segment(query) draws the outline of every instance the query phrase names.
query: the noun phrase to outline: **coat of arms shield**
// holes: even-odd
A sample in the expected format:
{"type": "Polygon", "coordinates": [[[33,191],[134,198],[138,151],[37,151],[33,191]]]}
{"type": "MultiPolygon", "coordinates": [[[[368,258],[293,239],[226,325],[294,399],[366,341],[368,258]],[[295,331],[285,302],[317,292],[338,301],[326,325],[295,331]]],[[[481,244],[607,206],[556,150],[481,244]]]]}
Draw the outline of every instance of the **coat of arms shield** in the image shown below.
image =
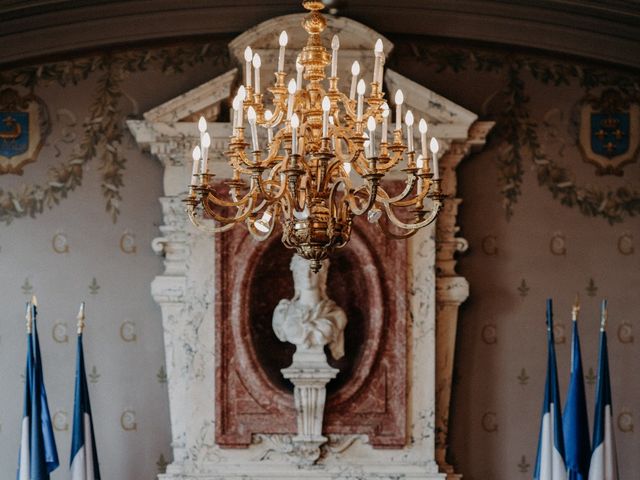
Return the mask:
{"type": "Polygon", "coordinates": [[[44,142],[44,138],[48,130],[48,117],[46,108],[43,102],[34,95],[21,96],[16,90],[8,88],[0,91],[0,175],[9,173],[21,175],[25,165],[36,160],[38,153],[44,142]]]}
{"type": "Polygon", "coordinates": [[[581,112],[580,125],[579,145],[586,161],[596,166],[596,175],[623,175],[623,166],[636,160],[640,146],[640,104],[625,100],[620,92],[610,89],[603,92],[599,98],[590,97],[583,104],[581,112]]]}

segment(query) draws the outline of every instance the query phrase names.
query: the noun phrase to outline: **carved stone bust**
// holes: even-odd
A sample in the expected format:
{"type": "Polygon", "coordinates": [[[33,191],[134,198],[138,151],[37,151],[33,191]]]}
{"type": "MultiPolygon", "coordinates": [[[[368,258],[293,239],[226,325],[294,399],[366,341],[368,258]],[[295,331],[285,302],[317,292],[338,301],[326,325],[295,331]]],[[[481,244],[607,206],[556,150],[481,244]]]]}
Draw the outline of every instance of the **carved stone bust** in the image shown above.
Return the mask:
{"type": "Polygon", "coordinates": [[[346,313],[326,294],[326,286],[329,261],[324,259],[322,269],[317,273],[313,273],[309,267],[309,262],[298,255],[294,255],[291,261],[290,268],[293,274],[295,294],[291,300],[282,299],[274,310],[273,319],[273,328],[276,335],[282,342],[289,342],[297,346],[294,356],[294,364],[298,361],[319,361],[325,364],[324,346],[328,345],[332,356],[337,360],[344,356],[344,332],[347,322],[346,313]]]}

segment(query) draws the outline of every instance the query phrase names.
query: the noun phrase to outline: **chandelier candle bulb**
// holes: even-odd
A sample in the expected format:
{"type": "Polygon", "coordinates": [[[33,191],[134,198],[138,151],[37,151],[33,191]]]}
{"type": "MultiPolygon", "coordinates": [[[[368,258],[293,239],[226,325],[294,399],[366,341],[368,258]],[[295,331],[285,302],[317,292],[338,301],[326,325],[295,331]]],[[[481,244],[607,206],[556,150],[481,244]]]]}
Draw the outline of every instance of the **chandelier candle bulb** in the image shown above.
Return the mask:
{"type": "Polygon", "coordinates": [[[194,195],[193,186],[197,184],[197,176],[199,172],[199,162],[201,154],[200,146],[195,146],[192,152],[193,163],[192,174],[192,179],[190,189],[190,195],[194,195]]]}
{"type": "Polygon", "coordinates": [[[328,96],[324,96],[322,102],[323,117],[322,118],[322,138],[328,138],[329,111],[331,107],[331,102],[328,96]]]}
{"type": "Polygon", "coordinates": [[[412,111],[408,110],[405,117],[405,121],[407,128],[407,152],[414,152],[413,135],[413,127],[414,119],[412,111]]]}
{"type": "Polygon", "coordinates": [[[388,126],[389,108],[387,103],[383,103],[381,107],[382,113],[382,135],[381,142],[383,143],[387,143],[388,137],[388,126]]]}
{"type": "Polygon", "coordinates": [[[205,118],[203,117],[205,116],[201,116],[199,119],[198,126],[198,130],[202,133],[206,132],[207,128],[207,123],[205,118]]]}
{"type": "Polygon", "coordinates": [[[247,118],[250,126],[252,139],[252,143],[253,151],[256,152],[259,150],[257,131],[256,121],[257,117],[255,110],[251,105],[247,112],[247,118]]]}
{"type": "MultiPolygon", "coordinates": [[[[273,114],[271,110],[267,109],[264,113],[265,122],[270,123],[273,117],[273,114]]],[[[268,138],[268,144],[270,145],[273,141],[273,128],[270,124],[267,128],[268,138]]]]}
{"type": "Polygon", "coordinates": [[[383,44],[381,39],[378,39],[375,44],[374,51],[375,60],[374,64],[373,83],[378,82],[379,76],[379,72],[382,67],[383,44]]]}
{"type": "Polygon", "coordinates": [[[370,153],[370,157],[375,157],[376,153],[375,144],[375,138],[376,122],[373,116],[369,116],[367,122],[367,128],[369,131],[370,153]]]}
{"type": "Polygon", "coordinates": [[[366,87],[364,80],[360,79],[357,86],[358,99],[357,106],[357,121],[360,122],[362,121],[363,109],[363,99],[366,87]]]}
{"type": "Polygon", "coordinates": [[[440,179],[439,170],[438,156],[437,156],[439,149],[439,144],[436,138],[432,137],[430,141],[430,149],[432,153],[433,159],[433,179],[436,180],[440,179]]]}
{"type": "Polygon", "coordinates": [[[404,100],[404,96],[402,90],[398,89],[395,95],[396,113],[396,126],[395,130],[401,130],[402,124],[402,105],[404,100]]]}
{"type": "MultiPolygon", "coordinates": [[[[425,163],[423,155],[419,155],[416,161],[416,166],[420,171],[422,173],[424,166],[425,163]]],[[[418,178],[417,185],[417,194],[419,195],[422,193],[423,189],[423,180],[422,178],[418,178]]]]}
{"type": "Polygon", "coordinates": [[[255,93],[260,95],[261,91],[260,71],[261,63],[261,58],[259,54],[255,53],[253,57],[252,63],[254,68],[255,74],[255,93]]]}
{"type": "Polygon", "coordinates": [[[245,84],[248,88],[252,86],[252,67],[253,53],[251,47],[247,46],[244,52],[244,57],[246,65],[245,72],[245,84]]]}
{"type": "Polygon", "coordinates": [[[279,38],[279,45],[278,68],[278,72],[284,72],[285,49],[288,42],[288,36],[286,31],[281,31],[279,38]]]}
{"type": "Polygon", "coordinates": [[[233,100],[232,104],[233,114],[233,121],[232,126],[234,129],[238,128],[238,111],[241,107],[241,102],[238,95],[236,95],[233,100]]]}
{"type": "Polygon", "coordinates": [[[421,153],[422,157],[428,159],[427,144],[427,133],[428,127],[427,122],[422,118],[419,123],[419,131],[421,135],[421,153]]]}
{"type": "Polygon", "coordinates": [[[339,37],[335,34],[332,39],[331,45],[332,49],[331,75],[332,79],[333,78],[337,77],[337,69],[338,55],[338,51],[340,46],[339,37]]]}
{"type": "Polygon", "coordinates": [[[305,66],[300,63],[300,55],[296,60],[296,69],[297,75],[296,82],[297,90],[295,91],[300,91],[302,88],[302,81],[303,77],[304,67],[305,66]]]}
{"type": "MultiPolygon", "coordinates": [[[[335,129],[331,137],[332,150],[335,152],[336,150],[336,142],[335,129]]],[[[329,122],[332,126],[335,124],[333,116],[329,116],[329,122]]]]}
{"type": "Polygon", "coordinates": [[[358,82],[358,78],[360,71],[360,66],[358,60],[354,61],[351,68],[352,78],[349,99],[350,97],[350,101],[355,99],[357,80],[358,82]]]}
{"type": "Polygon", "coordinates": [[[203,135],[201,143],[202,143],[201,153],[202,157],[201,173],[205,174],[208,173],[208,151],[211,144],[211,139],[209,133],[205,132],[203,135]]]}
{"type": "Polygon", "coordinates": [[[247,95],[245,87],[241,85],[238,90],[239,107],[238,110],[238,123],[237,127],[239,128],[243,127],[244,121],[244,109],[243,105],[247,95]]]}
{"type": "Polygon", "coordinates": [[[298,150],[298,141],[297,134],[298,136],[299,119],[297,114],[293,113],[291,117],[291,148],[292,154],[297,154],[298,150]]]}
{"type": "Polygon", "coordinates": [[[288,101],[287,120],[290,120],[292,116],[294,105],[294,96],[296,92],[297,88],[295,80],[291,79],[288,84],[288,92],[289,94],[288,101]]]}

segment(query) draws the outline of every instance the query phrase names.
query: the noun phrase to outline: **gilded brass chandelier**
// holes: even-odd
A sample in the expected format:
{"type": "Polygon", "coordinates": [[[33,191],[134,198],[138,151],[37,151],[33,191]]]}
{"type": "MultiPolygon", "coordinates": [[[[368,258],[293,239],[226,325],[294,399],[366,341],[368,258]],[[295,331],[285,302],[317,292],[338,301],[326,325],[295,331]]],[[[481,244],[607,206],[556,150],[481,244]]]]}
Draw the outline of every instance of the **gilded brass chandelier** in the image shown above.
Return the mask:
{"type": "Polygon", "coordinates": [[[414,117],[410,110],[402,117],[403,94],[399,89],[395,94],[395,127],[389,136],[390,110],[383,91],[384,52],[381,39],[374,44],[375,65],[368,96],[365,80],[359,77],[360,69],[357,61],[352,65],[349,96],[338,89],[337,63],[340,44],[338,37],[333,37],[330,54],[323,45],[321,36],[327,22],[319,12],[323,7],[322,2],[307,0],[302,4],[310,12],[302,23],[309,37],[296,62],[297,79],[286,80],[285,51],[288,40],[286,32],[281,33],[275,84],[268,89],[272,107],[267,108],[260,80],[261,58],[247,47],[245,51],[245,81],[233,101],[233,128],[226,156],[233,171],[231,179],[216,183],[208,161],[211,140],[204,117],[199,120],[200,144],[193,149],[193,174],[186,203],[189,217],[197,227],[213,233],[226,231],[239,223],[244,223],[252,235],[259,240],[267,239],[280,222],[284,245],[310,261],[312,270],[319,271],[322,261],[335,249],[345,246],[349,240],[354,217],[364,215],[393,238],[407,238],[434,221],[442,205],[438,161],[439,144],[435,138],[430,140],[431,163],[427,149],[427,124],[424,119],[418,123],[422,150],[417,156],[414,146],[414,117]],[[404,179],[403,187],[383,185],[382,179],[391,177],[396,170],[404,179]],[[267,145],[260,145],[258,127],[267,131],[267,145]],[[251,143],[244,140],[247,126],[251,143]],[[326,79],[325,70],[330,64],[330,76],[326,79]]]}

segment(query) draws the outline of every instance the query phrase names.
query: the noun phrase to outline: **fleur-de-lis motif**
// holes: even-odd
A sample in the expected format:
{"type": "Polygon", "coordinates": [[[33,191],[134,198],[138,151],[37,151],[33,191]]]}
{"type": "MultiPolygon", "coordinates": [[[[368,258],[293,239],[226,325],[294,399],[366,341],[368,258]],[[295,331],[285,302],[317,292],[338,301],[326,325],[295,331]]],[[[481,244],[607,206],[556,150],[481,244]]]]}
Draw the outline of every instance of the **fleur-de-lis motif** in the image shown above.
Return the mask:
{"type": "Polygon", "coordinates": [[[167,374],[164,367],[162,365],[157,373],[157,378],[158,382],[162,384],[167,383],[167,374]]]}
{"type": "Polygon", "coordinates": [[[526,456],[522,455],[520,462],[517,464],[520,473],[526,473],[529,471],[530,465],[527,461],[526,456]]]}
{"type": "Polygon", "coordinates": [[[525,368],[522,368],[520,373],[517,378],[518,379],[518,383],[523,386],[527,385],[530,378],[527,373],[525,368]]]}
{"type": "Polygon", "coordinates": [[[27,295],[31,295],[33,291],[33,287],[30,283],[29,278],[25,278],[25,280],[22,286],[21,287],[23,294],[27,295]]]}
{"type": "Polygon", "coordinates": [[[90,294],[95,295],[97,294],[100,288],[100,287],[95,276],[92,280],[88,287],[89,289],[90,294]]]}
{"type": "Polygon", "coordinates": [[[593,278],[590,278],[587,286],[585,289],[587,293],[588,296],[593,297],[597,295],[598,287],[597,287],[593,278]]]}
{"type": "Polygon", "coordinates": [[[97,367],[94,365],[88,375],[90,382],[94,384],[97,383],[101,375],[97,370],[97,367]]]}
{"type": "Polygon", "coordinates": [[[518,290],[520,294],[521,297],[525,297],[527,296],[530,289],[530,288],[527,284],[525,279],[522,279],[522,280],[518,288],[518,290]]]}
{"type": "Polygon", "coordinates": [[[156,463],[156,464],[158,468],[158,474],[162,474],[166,473],[166,469],[168,465],[168,461],[165,458],[163,454],[160,454],[160,456],[156,463]]]}
{"type": "Polygon", "coordinates": [[[590,368],[585,376],[586,383],[592,387],[595,383],[596,379],[597,378],[594,371],[592,367],[588,367],[590,368]]]}

